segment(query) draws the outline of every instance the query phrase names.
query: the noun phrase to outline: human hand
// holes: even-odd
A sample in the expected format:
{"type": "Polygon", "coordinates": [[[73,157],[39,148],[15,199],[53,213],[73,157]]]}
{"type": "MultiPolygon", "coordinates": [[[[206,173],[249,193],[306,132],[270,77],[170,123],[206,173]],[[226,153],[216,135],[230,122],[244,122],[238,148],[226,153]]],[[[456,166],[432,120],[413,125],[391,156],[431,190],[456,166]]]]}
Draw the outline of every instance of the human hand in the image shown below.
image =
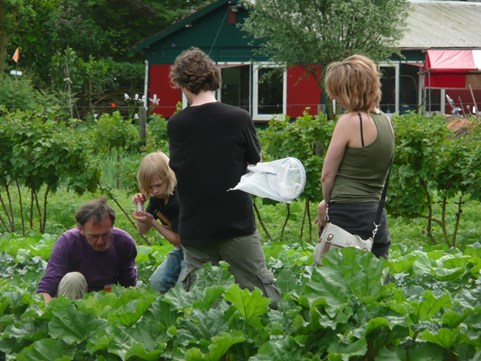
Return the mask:
{"type": "Polygon", "coordinates": [[[323,226],[325,226],[327,223],[326,214],[327,216],[327,204],[324,199],[319,203],[318,208],[318,214],[316,219],[315,222],[316,223],[318,227],[318,231],[320,232],[323,226]]]}
{"type": "Polygon", "coordinates": [[[142,211],[143,209],[143,204],[145,201],[145,197],[142,193],[138,193],[132,196],[132,200],[136,205],[136,211],[142,211]]]}
{"type": "Polygon", "coordinates": [[[50,294],[43,292],[40,294],[43,296],[45,303],[49,303],[52,299],[52,296],[51,298],[50,294]]]}
{"type": "Polygon", "coordinates": [[[152,214],[142,210],[141,211],[137,210],[133,213],[133,217],[139,222],[145,224],[152,224],[155,220],[152,214]]]}

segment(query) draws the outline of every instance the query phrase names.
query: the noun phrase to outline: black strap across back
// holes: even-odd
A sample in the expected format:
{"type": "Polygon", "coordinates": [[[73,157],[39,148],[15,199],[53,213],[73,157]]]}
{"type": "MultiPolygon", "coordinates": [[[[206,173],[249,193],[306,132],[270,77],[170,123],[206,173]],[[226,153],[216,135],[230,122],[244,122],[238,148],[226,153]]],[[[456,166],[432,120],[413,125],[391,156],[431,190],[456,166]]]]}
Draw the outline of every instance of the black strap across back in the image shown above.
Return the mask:
{"type": "Polygon", "coordinates": [[[363,148],[365,146],[363,136],[363,132],[362,117],[360,112],[357,112],[357,113],[359,117],[360,124],[360,128],[361,144],[363,148]]]}

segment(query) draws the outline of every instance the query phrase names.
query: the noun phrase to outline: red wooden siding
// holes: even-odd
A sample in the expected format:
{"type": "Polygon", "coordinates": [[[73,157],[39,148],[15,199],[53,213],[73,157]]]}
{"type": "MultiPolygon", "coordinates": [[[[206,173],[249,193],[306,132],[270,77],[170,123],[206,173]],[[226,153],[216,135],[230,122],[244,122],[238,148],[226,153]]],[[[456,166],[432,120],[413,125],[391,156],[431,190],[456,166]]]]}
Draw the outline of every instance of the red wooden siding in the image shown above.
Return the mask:
{"type": "Polygon", "coordinates": [[[172,88],[169,81],[169,76],[170,64],[151,64],[149,71],[150,86],[149,91],[149,97],[152,98],[155,93],[159,100],[159,105],[155,106],[152,112],[163,115],[165,117],[170,117],[175,111],[177,102],[182,101],[182,95],[181,90],[172,88]]]}
{"type": "MultiPolygon", "coordinates": [[[[317,108],[320,101],[321,92],[315,80],[310,75],[306,75],[303,69],[299,67],[289,67],[287,74],[287,114],[293,118],[302,114],[306,107],[310,107],[309,114],[315,115],[317,112],[317,108]]],[[[169,74],[170,64],[152,64],[149,69],[150,77],[149,97],[152,98],[155,93],[159,100],[159,104],[153,108],[152,112],[163,115],[168,118],[175,112],[177,102],[182,100],[181,90],[172,88],[169,82],[169,74]]]]}
{"type": "Polygon", "coordinates": [[[289,67],[287,74],[287,106],[286,113],[292,117],[296,117],[302,114],[306,107],[310,107],[309,114],[313,115],[317,114],[317,108],[320,103],[321,97],[321,89],[311,75],[306,74],[300,66],[289,67]]]}

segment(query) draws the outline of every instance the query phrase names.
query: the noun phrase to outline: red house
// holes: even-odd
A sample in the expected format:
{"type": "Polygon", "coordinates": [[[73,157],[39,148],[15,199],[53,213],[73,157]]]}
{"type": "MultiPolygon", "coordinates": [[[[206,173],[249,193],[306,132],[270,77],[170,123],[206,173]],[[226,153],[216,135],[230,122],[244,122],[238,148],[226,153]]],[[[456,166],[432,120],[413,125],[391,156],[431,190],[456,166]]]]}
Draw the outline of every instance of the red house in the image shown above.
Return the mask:
{"type": "Polygon", "coordinates": [[[247,15],[247,10],[236,1],[220,0],[191,15],[158,34],[142,42],[132,51],[144,51],[148,71],[148,86],[147,93],[151,99],[156,95],[159,105],[151,105],[151,111],[169,117],[175,112],[178,102],[182,102],[183,106],[187,105],[179,89],[174,89],[170,86],[168,77],[170,66],[182,51],[193,46],[203,49],[220,66],[222,74],[222,84],[216,95],[218,100],[247,109],[256,123],[270,120],[275,114],[287,114],[292,117],[300,116],[307,107],[310,114],[316,114],[320,103],[321,93],[320,87],[312,76],[308,76],[300,67],[281,68],[255,52],[256,48],[250,45],[248,35],[239,29],[238,25],[247,15]]]}
{"type": "MultiPolygon", "coordinates": [[[[257,53],[248,35],[240,30],[238,26],[248,15],[247,9],[236,0],[219,0],[191,15],[139,44],[133,51],[145,54],[147,78],[145,92],[151,98],[157,96],[159,103],[151,106],[151,111],[168,117],[174,113],[180,101],[184,108],[187,104],[179,89],[174,89],[170,86],[168,76],[170,66],[179,53],[193,46],[199,47],[211,56],[222,69],[222,85],[216,95],[220,101],[241,107],[248,111],[257,123],[267,122],[277,114],[288,114],[291,118],[301,115],[306,108],[310,114],[316,114],[320,108],[321,89],[317,81],[300,67],[280,67],[257,53]]],[[[466,111],[472,110],[476,100],[481,108],[481,72],[478,65],[466,65],[462,59],[477,58],[481,47],[481,2],[453,1],[417,1],[412,2],[405,35],[398,45],[403,57],[394,56],[379,64],[383,94],[380,107],[386,114],[403,113],[413,110],[430,113],[451,113],[452,109],[447,99],[452,98],[456,106],[466,111]],[[457,58],[456,62],[445,60],[457,58]],[[459,56],[453,58],[456,51],[459,56]]]]}

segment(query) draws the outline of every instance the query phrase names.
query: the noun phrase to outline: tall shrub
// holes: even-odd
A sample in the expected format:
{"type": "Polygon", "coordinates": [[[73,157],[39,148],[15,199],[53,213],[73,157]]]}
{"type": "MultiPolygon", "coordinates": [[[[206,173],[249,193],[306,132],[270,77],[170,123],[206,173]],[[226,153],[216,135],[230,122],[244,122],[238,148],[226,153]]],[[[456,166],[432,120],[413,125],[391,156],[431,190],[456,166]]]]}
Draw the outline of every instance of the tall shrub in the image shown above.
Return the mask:
{"type": "Polygon", "coordinates": [[[411,113],[406,115],[394,117],[396,136],[396,152],[391,181],[387,206],[389,213],[395,216],[400,216],[408,218],[422,218],[426,220],[426,234],[433,243],[438,243],[440,239],[451,246],[455,246],[462,209],[463,199],[468,196],[480,200],[481,193],[479,184],[481,152],[479,140],[481,136],[480,127],[476,125],[471,128],[467,135],[457,136],[448,129],[446,117],[437,115],[431,118],[418,114],[411,113]],[[454,218],[450,218],[449,208],[454,204],[454,218]]]}
{"type": "Polygon", "coordinates": [[[309,208],[312,201],[318,202],[322,196],[320,184],[320,177],[322,168],[323,158],[328,145],[333,128],[333,123],[327,120],[326,114],[320,113],[319,115],[313,116],[306,111],[300,116],[293,120],[287,118],[280,120],[272,119],[265,130],[259,132],[259,136],[263,150],[263,161],[279,159],[286,157],[295,157],[301,161],[306,171],[306,185],[304,191],[300,197],[305,201],[305,206],[304,217],[301,229],[301,239],[306,220],[308,224],[310,239],[312,239],[312,220],[309,208]]]}
{"type": "Polygon", "coordinates": [[[7,231],[16,231],[16,225],[12,208],[13,199],[12,194],[13,189],[17,190],[22,222],[22,230],[25,234],[23,207],[23,200],[28,197],[23,194],[25,187],[29,192],[30,200],[28,208],[30,228],[34,228],[34,218],[38,217],[38,230],[43,233],[47,219],[47,208],[49,192],[56,192],[61,185],[73,190],[78,194],[82,194],[86,191],[95,191],[98,185],[100,173],[97,165],[92,159],[90,138],[63,123],[54,122],[48,118],[46,114],[33,111],[22,112],[18,111],[13,113],[4,112],[0,120],[0,170],[0,186],[6,195],[7,201],[0,197],[3,214],[11,221],[7,228],[6,222],[2,222],[7,231]]]}

